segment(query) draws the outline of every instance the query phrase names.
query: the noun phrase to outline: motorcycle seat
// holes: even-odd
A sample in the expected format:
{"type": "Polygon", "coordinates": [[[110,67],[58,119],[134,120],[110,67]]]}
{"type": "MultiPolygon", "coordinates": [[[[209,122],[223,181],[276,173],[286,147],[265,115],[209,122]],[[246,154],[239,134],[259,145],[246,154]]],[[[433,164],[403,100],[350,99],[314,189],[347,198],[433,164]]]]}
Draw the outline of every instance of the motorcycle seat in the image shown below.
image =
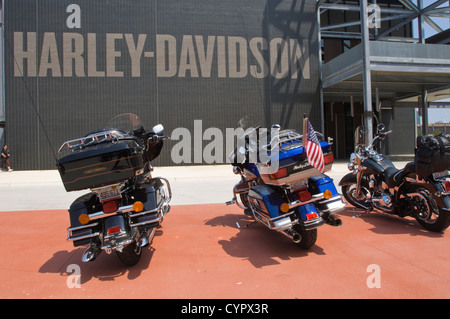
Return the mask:
{"type": "Polygon", "coordinates": [[[410,174],[415,172],[415,163],[413,162],[409,162],[404,168],[399,170],[394,167],[390,167],[386,169],[384,173],[388,186],[391,187],[399,186],[402,182],[404,179],[404,177],[410,174]]]}
{"type": "Polygon", "coordinates": [[[398,181],[400,181],[400,179],[396,179],[397,175],[401,175],[402,170],[398,170],[397,168],[393,167],[388,167],[384,172],[384,176],[387,183],[390,188],[397,186],[398,181]]]}

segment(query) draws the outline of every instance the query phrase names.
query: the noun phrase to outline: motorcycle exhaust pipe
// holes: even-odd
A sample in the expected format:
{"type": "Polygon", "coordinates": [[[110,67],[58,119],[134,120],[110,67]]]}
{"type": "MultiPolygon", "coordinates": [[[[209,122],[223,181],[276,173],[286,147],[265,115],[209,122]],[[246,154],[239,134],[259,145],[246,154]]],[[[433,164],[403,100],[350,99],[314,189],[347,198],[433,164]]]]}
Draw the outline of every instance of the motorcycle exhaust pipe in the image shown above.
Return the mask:
{"type": "Polygon", "coordinates": [[[284,234],[288,237],[293,240],[293,242],[297,244],[300,243],[300,242],[302,238],[300,234],[296,231],[292,229],[288,229],[281,232],[284,234]]]}
{"type": "Polygon", "coordinates": [[[140,237],[137,242],[137,246],[139,247],[143,247],[147,245],[152,242],[154,235],[155,235],[156,227],[155,227],[150,230],[150,234],[148,234],[148,230],[142,233],[140,237]]]}
{"type": "Polygon", "coordinates": [[[91,245],[91,246],[87,248],[82,257],[82,262],[87,262],[95,260],[98,255],[99,255],[101,251],[99,247],[95,245],[91,245]]]}
{"type": "Polygon", "coordinates": [[[338,218],[331,214],[329,214],[325,219],[326,223],[332,226],[338,227],[342,226],[342,220],[339,218],[338,218]]]}

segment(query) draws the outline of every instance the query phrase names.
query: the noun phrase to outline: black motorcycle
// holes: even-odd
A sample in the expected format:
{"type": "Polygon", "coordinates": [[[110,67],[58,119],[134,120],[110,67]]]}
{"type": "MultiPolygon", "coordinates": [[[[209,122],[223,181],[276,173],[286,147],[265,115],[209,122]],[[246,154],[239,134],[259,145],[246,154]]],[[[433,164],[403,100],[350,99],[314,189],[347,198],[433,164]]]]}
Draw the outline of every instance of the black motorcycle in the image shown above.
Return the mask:
{"type": "MultiPolygon", "coordinates": [[[[419,141],[414,162],[410,162],[402,169],[397,169],[391,161],[374,149],[375,143],[382,140],[393,131],[385,131],[384,124],[378,124],[377,133],[368,146],[357,143],[356,150],[350,157],[348,167],[352,172],[344,176],[339,184],[342,188],[342,192],[347,202],[356,207],[368,211],[376,209],[386,213],[397,215],[401,217],[412,216],[427,230],[439,232],[444,230],[450,225],[450,144],[448,151],[440,150],[438,154],[430,151],[428,157],[419,155],[424,153],[423,148],[429,147],[419,141]]],[[[355,141],[362,141],[364,134],[359,126],[355,133],[355,141]]]]}
{"type": "Polygon", "coordinates": [[[170,209],[169,203],[172,197],[170,185],[166,178],[152,176],[153,168],[149,162],[159,155],[165,138],[162,125],[157,125],[147,132],[135,114],[128,113],[117,116],[109,122],[106,128],[92,132],[80,138],[64,142],[58,152],[70,152],[58,160],[57,166],[66,191],[90,189],[89,193],[75,200],[69,208],[70,226],[68,230],[68,240],[73,242],[74,247],[89,245],[82,257],[83,262],[94,261],[102,250],[110,253],[115,250],[120,260],[126,265],[130,266],[139,262],[142,247],[150,244],[157,228],[161,223],[165,215],[170,209]]]}

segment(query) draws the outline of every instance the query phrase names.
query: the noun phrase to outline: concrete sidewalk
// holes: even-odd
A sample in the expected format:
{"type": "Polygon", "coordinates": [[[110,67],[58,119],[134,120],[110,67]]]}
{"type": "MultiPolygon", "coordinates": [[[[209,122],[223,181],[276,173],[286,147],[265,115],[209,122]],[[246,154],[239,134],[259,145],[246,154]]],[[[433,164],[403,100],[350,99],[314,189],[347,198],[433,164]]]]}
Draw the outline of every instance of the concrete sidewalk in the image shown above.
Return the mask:
{"type": "MultiPolygon", "coordinates": [[[[0,173],[0,211],[40,210],[57,209],[67,209],[76,198],[88,192],[88,190],[66,192],[57,170],[44,170],[40,171],[16,171],[0,173]]],[[[233,186],[239,181],[239,177],[232,172],[232,166],[228,164],[224,165],[184,166],[156,167],[152,175],[166,177],[170,182],[173,194],[172,205],[225,203],[231,199],[233,186]]],[[[334,179],[336,187],[342,177],[349,172],[347,168],[348,161],[337,161],[327,174],[334,179]]],[[[396,168],[402,168],[407,162],[395,162],[396,168]]]]}

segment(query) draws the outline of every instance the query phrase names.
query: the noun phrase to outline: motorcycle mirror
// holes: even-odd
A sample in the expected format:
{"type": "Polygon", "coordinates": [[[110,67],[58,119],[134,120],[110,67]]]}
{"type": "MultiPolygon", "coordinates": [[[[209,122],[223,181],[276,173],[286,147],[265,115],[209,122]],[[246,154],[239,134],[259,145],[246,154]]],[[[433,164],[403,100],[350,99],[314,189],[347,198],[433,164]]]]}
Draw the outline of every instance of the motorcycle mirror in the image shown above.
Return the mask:
{"type": "Polygon", "coordinates": [[[384,131],[385,127],[386,126],[382,123],[379,123],[377,127],[377,131],[380,132],[384,131]]]}
{"type": "Polygon", "coordinates": [[[164,128],[162,124],[158,124],[156,125],[152,128],[152,129],[155,134],[157,134],[161,133],[164,129],[164,128]]]}
{"type": "Polygon", "coordinates": [[[362,126],[358,126],[355,131],[355,145],[361,145],[365,144],[365,138],[366,132],[364,132],[364,130],[362,126]]]}

